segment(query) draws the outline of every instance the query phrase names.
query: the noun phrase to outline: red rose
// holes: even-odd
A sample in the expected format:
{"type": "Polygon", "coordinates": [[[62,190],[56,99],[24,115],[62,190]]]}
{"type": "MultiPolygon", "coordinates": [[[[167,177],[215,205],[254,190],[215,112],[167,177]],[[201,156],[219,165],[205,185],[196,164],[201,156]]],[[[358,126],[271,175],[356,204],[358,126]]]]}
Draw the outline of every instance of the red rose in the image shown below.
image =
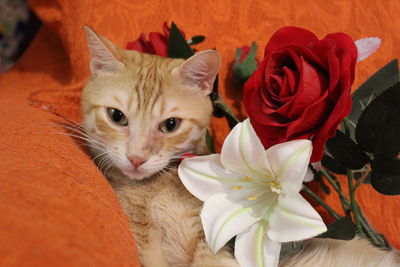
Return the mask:
{"type": "MultiPolygon", "coordinates": [[[[164,22],[163,27],[163,33],[153,32],[149,33],[148,40],[146,38],[145,34],[142,33],[136,41],[128,42],[125,48],[129,50],[134,50],[145,53],[152,54],[156,54],[163,57],[167,57],[168,46],[168,42],[169,38],[170,28],[167,24],[167,22],[164,22]]],[[[185,33],[181,31],[181,33],[185,38],[185,33]]]]}
{"type": "Polygon", "coordinates": [[[351,100],[350,91],[354,78],[355,65],[357,58],[357,49],[352,39],[344,33],[333,33],[320,40],[311,32],[297,27],[284,27],[276,32],[265,47],[265,57],[244,86],[244,104],[253,126],[265,148],[280,143],[295,139],[310,138],[313,144],[312,162],[321,161],[325,142],[334,135],[339,123],[347,116],[351,109],[351,100]]]}

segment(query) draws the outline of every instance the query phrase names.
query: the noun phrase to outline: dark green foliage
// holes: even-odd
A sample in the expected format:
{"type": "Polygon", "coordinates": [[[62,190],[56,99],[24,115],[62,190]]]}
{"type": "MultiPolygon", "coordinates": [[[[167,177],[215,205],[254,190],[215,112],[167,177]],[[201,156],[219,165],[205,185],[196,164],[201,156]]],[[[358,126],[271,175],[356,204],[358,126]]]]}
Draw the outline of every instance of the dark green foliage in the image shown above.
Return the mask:
{"type": "Polygon", "coordinates": [[[335,136],[331,138],[327,141],[326,146],[329,152],[340,165],[346,168],[355,170],[361,168],[370,161],[370,159],[367,154],[363,151],[361,147],[357,144],[350,138],[340,131],[338,129],[335,136]]]}
{"type": "Polygon", "coordinates": [[[316,237],[321,238],[329,238],[343,240],[350,240],[354,238],[356,233],[356,230],[354,225],[350,217],[346,216],[345,216],[327,226],[328,230],[316,237]]]}
{"type": "Polygon", "coordinates": [[[173,22],[171,26],[169,38],[168,43],[168,57],[175,58],[180,58],[187,59],[193,55],[194,55],[193,51],[192,50],[186,41],[177,27],[173,22]]]}
{"type": "Polygon", "coordinates": [[[398,60],[394,59],[386,65],[379,70],[361,85],[355,92],[352,97],[353,103],[351,112],[348,116],[348,118],[351,122],[353,126],[355,126],[362,112],[372,101],[375,97],[399,81],[400,81],[399,75],[398,60]]]}
{"type": "Polygon", "coordinates": [[[346,174],[346,170],[338,161],[327,155],[324,155],[321,162],[322,166],[323,166],[329,170],[338,174],[346,174]]]}

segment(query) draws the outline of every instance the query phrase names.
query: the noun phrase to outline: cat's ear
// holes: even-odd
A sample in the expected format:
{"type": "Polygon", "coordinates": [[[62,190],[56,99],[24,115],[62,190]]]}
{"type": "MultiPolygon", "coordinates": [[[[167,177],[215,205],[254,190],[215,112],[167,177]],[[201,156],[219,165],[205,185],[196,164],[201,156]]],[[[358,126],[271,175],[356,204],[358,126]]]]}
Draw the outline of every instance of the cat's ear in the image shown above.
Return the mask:
{"type": "Polygon", "coordinates": [[[179,66],[172,70],[172,74],[181,78],[184,84],[193,87],[199,88],[204,94],[209,95],[212,91],[214,82],[219,71],[221,63],[221,59],[219,53],[214,50],[206,50],[192,56],[179,66]]]}
{"type": "Polygon", "coordinates": [[[90,70],[92,75],[96,76],[109,73],[114,73],[119,71],[125,66],[122,62],[117,59],[116,55],[119,51],[118,47],[110,41],[104,37],[97,34],[89,27],[85,25],[84,27],[87,37],[88,45],[90,53],[90,70]]]}

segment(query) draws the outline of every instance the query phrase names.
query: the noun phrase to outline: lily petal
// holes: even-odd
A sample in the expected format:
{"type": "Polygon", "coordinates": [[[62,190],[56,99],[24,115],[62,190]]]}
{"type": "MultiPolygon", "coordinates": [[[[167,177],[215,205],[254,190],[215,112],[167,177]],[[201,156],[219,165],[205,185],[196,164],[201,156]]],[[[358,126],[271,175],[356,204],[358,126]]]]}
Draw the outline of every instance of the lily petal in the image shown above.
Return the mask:
{"type": "Polygon", "coordinates": [[[237,235],[235,243],[235,257],[240,265],[246,267],[250,266],[265,267],[263,266],[273,267],[278,266],[279,258],[281,247],[281,243],[269,239],[265,232],[267,225],[265,221],[260,222],[255,224],[250,228],[248,230],[237,235]]]}
{"type": "Polygon", "coordinates": [[[375,52],[381,45],[381,39],[377,37],[370,37],[368,38],[363,38],[356,41],[355,40],[355,44],[357,48],[358,55],[357,56],[357,62],[361,61],[365,59],[375,52]]]}
{"type": "Polygon", "coordinates": [[[200,215],[202,222],[207,243],[208,243],[213,252],[217,252],[234,236],[244,231],[261,218],[269,207],[266,207],[265,201],[255,202],[252,206],[250,205],[251,201],[246,199],[243,202],[243,199],[249,192],[236,192],[231,194],[220,194],[206,200],[200,215]]]}
{"type": "Polygon", "coordinates": [[[308,239],[326,231],[327,229],[322,219],[315,209],[298,193],[296,194],[281,194],[278,200],[278,204],[269,217],[269,228],[267,232],[270,239],[281,242],[287,242],[308,239]]]}
{"type": "Polygon", "coordinates": [[[266,180],[264,179],[272,174],[265,156],[265,151],[261,142],[257,136],[248,118],[246,120],[236,125],[225,140],[222,148],[221,159],[222,164],[228,169],[235,172],[243,174],[249,177],[266,180]]]}
{"type": "Polygon", "coordinates": [[[311,155],[312,149],[312,144],[310,140],[305,139],[301,139],[278,144],[271,147],[266,151],[268,161],[272,170],[278,178],[278,179],[281,184],[283,192],[299,192],[301,189],[303,180],[307,170],[311,155]]]}
{"type": "Polygon", "coordinates": [[[189,192],[198,198],[203,201],[217,194],[221,194],[230,191],[233,186],[244,186],[251,183],[250,182],[243,180],[243,175],[231,172],[225,169],[221,163],[219,154],[212,154],[212,155],[192,157],[184,159],[178,168],[178,174],[182,182],[189,192]]]}
{"type": "Polygon", "coordinates": [[[303,180],[305,182],[309,182],[313,180],[314,178],[314,174],[311,168],[307,168],[307,170],[303,180]]]}

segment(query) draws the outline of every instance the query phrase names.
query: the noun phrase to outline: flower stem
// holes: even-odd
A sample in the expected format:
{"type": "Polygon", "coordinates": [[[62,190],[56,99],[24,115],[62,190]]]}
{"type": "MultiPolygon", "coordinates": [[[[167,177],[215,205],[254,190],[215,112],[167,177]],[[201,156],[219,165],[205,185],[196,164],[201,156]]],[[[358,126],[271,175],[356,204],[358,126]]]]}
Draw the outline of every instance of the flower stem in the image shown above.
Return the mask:
{"type": "Polygon", "coordinates": [[[303,185],[303,191],[310,195],[314,200],[328,211],[336,220],[340,219],[340,216],[332,209],[317,195],[309,188],[304,184],[303,185]]]}
{"type": "Polygon", "coordinates": [[[363,184],[368,176],[369,174],[370,176],[371,170],[370,164],[365,165],[368,166],[365,168],[367,168],[365,172],[362,175],[357,181],[354,187],[354,190],[356,190],[359,186],[363,184]]]}
{"type": "Polygon", "coordinates": [[[360,220],[359,210],[357,204],[355,200],[355,193],[353,183],[353,175],[352,170],[348,169],[346,169],[347,176],[348,180],[349,193],[350,199],[350,206],[352,211],[356,226],[357,229],[359,234],[363,235],[363,229],[361,225],[360,220]]]}
{"type": "Polygon", "coordinates": [[[360,214],[359,212],[360,217],[360,221],[363,228],[366,234],[370,239],[370,240],[373,244],[375,246],[386,249],[391,249],[390,245],[388,243],[384,237],[376,232],[369,223],[367,219],[366,219],[364,215],[361,211],[360,207],[357,205],[358,210],[359,208],[360,214]]]}
{"type": "Polygon", "coordinates": [[[239,119],[235,116],[233,112],[220,96],[218,96],[214,101],[214,105],[220,109],[226,114],[227,114],[234,120],[238,123],[239,121],[239,119]]]}
{"type": "MultiPolygon", "coordinates": [[[[374,230],[369,223],[362,212],[361,208],[357,204],[354,199],[354,208],[356,209],[356,213],[351,209],[354,217],[358,219],[361,226],[361,232],[359,227],[357,227],[358,233],[360,236],[365,238],[368,237],[374,246],[386,249],[390,249],[390,247],[385,239],[374,230]]],[[[351,204],[347,198],[344,194],[340,186],[340,184],[335,181],[335,176],[327,171],[322,167],[320,172],[324,175],[327,180],[336,191],[340,197],[344,211],[349,215],[349,208],[351,208],[351,204]]],[[[354,194],[355,186],[352,193],[354,198],[354,194]]],[[[352,178],[352,173],[350,177],[352,178]]]]}
{"type": "Polygon", "coordinates": [[[325,177],[338,194],[340,198],[343,210],[347,214],[349,213],[350,205],[350,203],[346,196],[344,194],[341,188],[340,184],[335,181],[335,177],[327,171],[322,167],[321,168],[321,172],[325,177]]]}

